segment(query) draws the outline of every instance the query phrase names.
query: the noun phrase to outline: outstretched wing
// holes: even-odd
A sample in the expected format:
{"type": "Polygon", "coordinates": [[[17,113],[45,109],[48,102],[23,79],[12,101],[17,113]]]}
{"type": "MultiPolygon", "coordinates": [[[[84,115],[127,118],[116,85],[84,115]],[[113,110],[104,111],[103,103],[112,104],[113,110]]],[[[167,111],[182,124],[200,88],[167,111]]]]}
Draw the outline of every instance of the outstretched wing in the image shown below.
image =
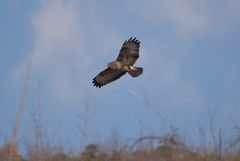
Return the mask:
{"type": "Polygon", "coordinates": [[[127,63],[130,65],[133,65],[136,61],[138,59],[139,55],[140,42],[135,38],[132,39],[132,36],[129,40],[124,42],[120,50],[120,52],[117,58],[117,61],[119,61],[127,63]]]}
{"type": "Polygon", "coordinates": [[[126,73],[125,71],[110,69],[112,68],[107,68],[101,72],[94,78],[93,79],[92,84],[93,82],[93,85],[100,88],[101,87],[109,83],[118,79],[126,73]]]}

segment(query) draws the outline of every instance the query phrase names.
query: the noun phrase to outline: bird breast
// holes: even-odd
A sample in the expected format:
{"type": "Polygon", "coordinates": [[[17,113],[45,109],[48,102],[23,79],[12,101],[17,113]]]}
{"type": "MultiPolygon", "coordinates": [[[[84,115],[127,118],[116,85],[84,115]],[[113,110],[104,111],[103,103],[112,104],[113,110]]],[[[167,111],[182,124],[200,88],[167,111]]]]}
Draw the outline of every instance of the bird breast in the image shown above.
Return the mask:
{"type": "Polygon", "coordinates": [[[130,69],[129,65],[126,64],[122,62],[118,61],[116,61],[108,63],[108,67],[112,69],[121,70],[125,71],[129,71],[130,69]]]}

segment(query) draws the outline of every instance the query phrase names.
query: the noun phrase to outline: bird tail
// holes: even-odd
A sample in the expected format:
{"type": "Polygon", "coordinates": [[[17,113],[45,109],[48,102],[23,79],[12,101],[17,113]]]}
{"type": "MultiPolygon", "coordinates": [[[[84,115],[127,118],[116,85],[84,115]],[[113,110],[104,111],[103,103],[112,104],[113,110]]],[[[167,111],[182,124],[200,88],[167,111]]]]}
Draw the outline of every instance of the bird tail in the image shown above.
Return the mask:
{"type": "Polygon", "coordinates": [[[136,67],[130,66],[130,70],[128,72],[132,77],[136,77],[142,74],[143,72],[143,68],[139,67],[136,67]]]}

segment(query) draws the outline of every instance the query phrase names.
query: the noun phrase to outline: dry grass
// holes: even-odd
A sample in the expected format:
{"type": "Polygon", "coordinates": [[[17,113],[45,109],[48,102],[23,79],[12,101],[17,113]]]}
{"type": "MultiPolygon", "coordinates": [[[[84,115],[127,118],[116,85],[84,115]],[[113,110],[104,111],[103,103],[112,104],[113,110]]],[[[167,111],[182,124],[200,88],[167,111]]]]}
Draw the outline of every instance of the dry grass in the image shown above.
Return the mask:
{"type": "Polygon", "coordinates": [[[68,154],[63,151],[50,149],[47,151],[40,153],[33,150],[35,148],[30,148],[28,152],[32,156],[26,156],[24,160],[19,154],[15,145],[16,144],[8,143],[4,144],[2,148],[0,148],[0,160],[3,161],[239,161],[240,155],[240,150],[235,150],[223,155],[219,156],[219,154],[211,151],[212,150],[205,149],[202,151],[196,150],[189,148],[178,138],[176,134],[159,137],[159,145],[155,146],[141,146],[139,142],[145,141],[152,138],[156,139],[158,137],[145,137],[141,139],[137,139],[139,145],[135,144],[135,148],[133,150],[130,146],[123,148],[117,148],[112,147],[112,150],[103,148],[104,146],[99,145],[95,144],[91,144],[86,147],[83,152],[74,155],[72,154],[68,154]]]}
{"type": "Polygon", "coordinates": [[[0,149],[0,160],[3,161],[22,161],[22,158],[18,152],[16,147],[14,143],[6,142],[0,149]]]}

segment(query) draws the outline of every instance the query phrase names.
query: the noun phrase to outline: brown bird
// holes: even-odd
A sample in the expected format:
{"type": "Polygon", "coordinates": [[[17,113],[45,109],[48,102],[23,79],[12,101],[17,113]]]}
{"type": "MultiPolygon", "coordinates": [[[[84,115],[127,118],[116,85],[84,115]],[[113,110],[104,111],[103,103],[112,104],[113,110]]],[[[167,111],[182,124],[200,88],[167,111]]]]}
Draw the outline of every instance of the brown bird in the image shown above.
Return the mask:
{"type": "Polygon", "coordinates": [[[92,82],[94,86],[99,87],[99,88],[109,83],[118,79],[125,74],[128,73],[133,77],[136,77],[142,74],[143,72],[143,68],[139,67],[135,67],[133,66],[138,58],[139,58],[139,54],[140,42],[135,38],[130,37],[130,39],[125,41],[122,46],[120,50],[119,54],[116,60],[111,62],[107,64],[107,68],[99,73],[96,77],[94,77],[92,82]]]}

